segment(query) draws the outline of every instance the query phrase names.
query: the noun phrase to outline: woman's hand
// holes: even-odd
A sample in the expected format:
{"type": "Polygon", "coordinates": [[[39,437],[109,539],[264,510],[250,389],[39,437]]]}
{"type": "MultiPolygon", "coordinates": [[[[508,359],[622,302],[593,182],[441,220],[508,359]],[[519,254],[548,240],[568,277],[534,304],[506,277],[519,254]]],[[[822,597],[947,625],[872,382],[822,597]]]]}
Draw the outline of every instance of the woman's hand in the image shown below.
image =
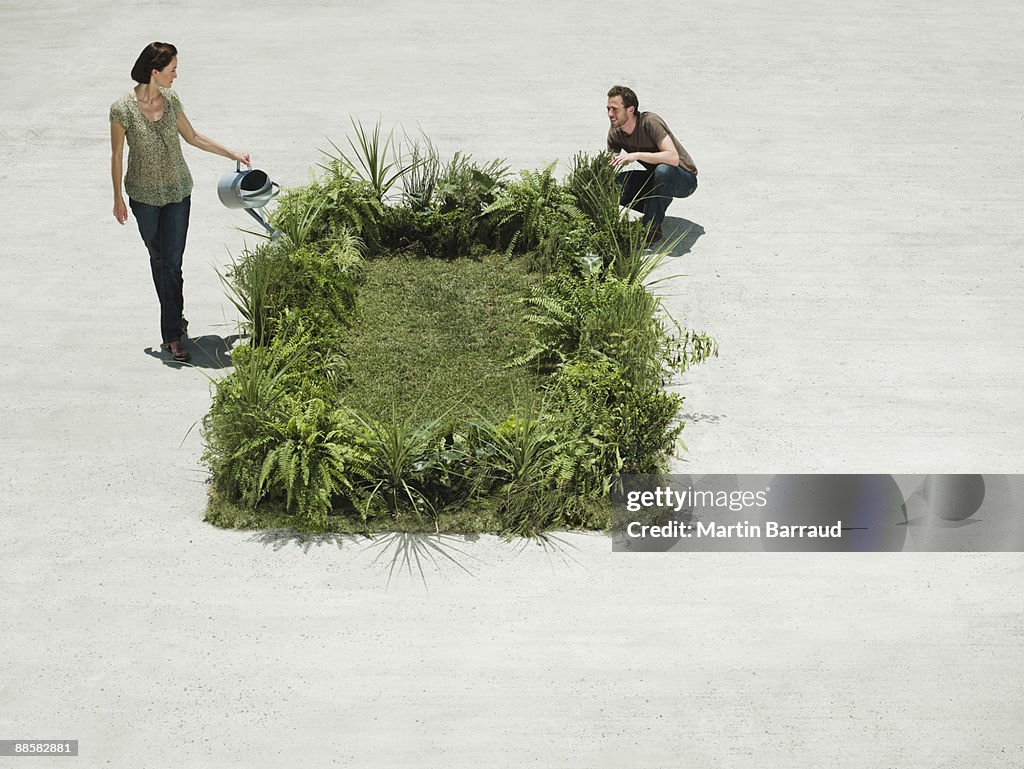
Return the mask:
{"type": "Polygon", "coordinates": [[[252,165],[251,161],[251,157],[249,153],[232,152],[230,157],[238,162],[246,164],[251,170],[252,165]]]}
{"type": "Polygon", "coordinates": [[[119,197],[114,201],[113,213],[115,218],[119,224],[123,225],[126,223],[128,216],[128,210],[123,200],[119,197]]]}

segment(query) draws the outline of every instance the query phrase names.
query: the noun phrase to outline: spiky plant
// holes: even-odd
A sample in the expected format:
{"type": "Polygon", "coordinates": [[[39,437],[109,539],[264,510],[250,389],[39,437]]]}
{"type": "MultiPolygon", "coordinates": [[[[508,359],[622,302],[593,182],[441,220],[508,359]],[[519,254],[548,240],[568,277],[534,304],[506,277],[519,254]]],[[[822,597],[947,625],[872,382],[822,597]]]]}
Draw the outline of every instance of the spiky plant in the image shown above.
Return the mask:
{"type": "Polygon", "coordinates": [[[602,228],[610,222],[614,222],[620,218],[620,208],[619,203],[620,189],[615,181],[617,171],[609,164],[607,153],[588,154],[578,152],[573,159],[571,168],[566,180],[566,187],[574,197],[577,207],[596,227],[602,228]]]}
{"type": "Polygon", "coordinates": [[[288,269],[284,257],[285,248],[278,244],[265,242],[252,251],[245,247],[239,259],[233,259],[226,275],[218,272],[218,276],[226,291],[229,300],[239,313],[241,330],[248,335],[255,346],[262,346],[270,342],[270,327],[279,310],[274,301],[274,287],[280,283],[282,273],[288,269]]]}
{"type": "Polygon", "coordinates": [[[402,178],[402,199],[413,211],[420,212],[428,210],[433,200],[434,192],[438,182],[441,166],[437,149],[427,136],[421,134],[421,138],[411,139],[406,136],[409,147],[408,155],[409,163],[402,178]]]}
{"type": "Polygon", "coordinates": [[[382,508],[396,518],[404,512],[410,512],[416,515],[435,514],[434,506],[425,490],[429,475],[434,468],[434,461],[439,435],[440,419],[417,424],[408,418],[401,418],[393,411],[391,420],[379,420],[352,413],[352,418],[357,428],[355,439],[364,457],[363,477],[358,490],[358,506],[364,520],[382,508]]]}
{"type": "Polygon", "coordinates": [[[350,153],[344,151],[328,138],[329,142],[337,154],[321,150],[331,161],[345,165],[371,186],[379,202],[383,202],[390,190],[399,179],[412,168],[413,163],[402,157],[401,146],[394,142],[394,128],[382,139],[380,118],[369,131],[360,121],[350,118],[356,138],[354,143],[351,137],[347,137],[350,153]]]}
{"type": "Polygon", "coordinates": [[[564,429],[564,424],[556,415],[545,410],[542,402],[536,401],[525,404],[504,420],[497,423],[481,419],[473,425],[472,449],[476,464],[475,479],[478,487],[490,494],[496,494],[499,502],[498,513],[504,533],[511,536],[532,536],[562,524],[576,511],[577,495],[571,486],[579,441],[564,429]]]}

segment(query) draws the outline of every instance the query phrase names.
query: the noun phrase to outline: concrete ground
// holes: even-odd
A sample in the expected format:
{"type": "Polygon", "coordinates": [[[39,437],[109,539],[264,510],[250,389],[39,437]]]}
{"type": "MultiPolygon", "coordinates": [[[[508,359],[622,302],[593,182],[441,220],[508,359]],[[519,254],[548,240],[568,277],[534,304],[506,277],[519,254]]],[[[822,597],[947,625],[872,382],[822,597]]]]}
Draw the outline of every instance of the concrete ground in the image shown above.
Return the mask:
{"type": "MultiPolygon", "coordinates": [[[[81,755],[69,762],[38,758],[31,766],[134,767],[947,767],[1022,767],[1024,571],[1020,554],[613,554],[606,535],[562,535],[547,545],[447,539],[419,573],[416,541],[387,539],[371,545],[217,530],[202,522],[206,490],[198,430],[217,368],[174,369],[159,358],[156,301],[138,234],[111,217],[107,111],[145,42],[170,39],[181,51],[177,90],[196,129],[242,150],[285,185],[305,182],[327,135],[341,142],[351,116],[424,130],[447,156],[456,149],[530,168],[604,146],[606,88],[626,82],[675,129],[701,170],[698,194],[669,208],[677,226],[694,221],[704,233],[668,267],[670,306],[680,321],[718,337],[722,357],[686,375],[688,454],[676,466],[688,472],[1020,472],[1024,443],[1024,322],[1019,299],[1024,288],[1024,15],[1018,3],[853,2],[838,10],[799,0],[700,4],[385,2],[111,2],[0,4],[0,180],[6,192],[0,253],[2,476],[0,559],[0,739],[79,739],[81,755]]],[[[213,347],[234,328],[215,270],[241,249],[247,218],[219,206],[214,186],[229,162],[185,148],[196,182],[185,274],[191,332],[213,347]]]]}

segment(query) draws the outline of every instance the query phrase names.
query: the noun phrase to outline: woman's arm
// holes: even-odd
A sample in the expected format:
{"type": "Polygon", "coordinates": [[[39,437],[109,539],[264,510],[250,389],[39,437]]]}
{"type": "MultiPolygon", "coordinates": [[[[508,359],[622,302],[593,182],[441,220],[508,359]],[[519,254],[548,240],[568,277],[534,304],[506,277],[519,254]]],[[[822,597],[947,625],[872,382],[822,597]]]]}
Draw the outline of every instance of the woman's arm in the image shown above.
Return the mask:
{"type": "Polygon", "coordinates": [[[221,145],[210,138],[196,132],[187,118],[183,110],[178,110],[177,127],[180,135],[187,143],[200,149],[211,153],[220,155],[246,164],[251,167],[251,159],[249,154],[233,151],[221,145]]]}
{"type": "Polygon", "coordinates": [[[123,152],[125,137],[125,127],[120,123],[113,120],[110,124],[111,130],[111,172],[113,188],[113,197],[114,201],[113,212],[116,220],[123,225],[127,221],[128,215],[127,208],[124,202],[122,189],[123,169],[123,152]]]}

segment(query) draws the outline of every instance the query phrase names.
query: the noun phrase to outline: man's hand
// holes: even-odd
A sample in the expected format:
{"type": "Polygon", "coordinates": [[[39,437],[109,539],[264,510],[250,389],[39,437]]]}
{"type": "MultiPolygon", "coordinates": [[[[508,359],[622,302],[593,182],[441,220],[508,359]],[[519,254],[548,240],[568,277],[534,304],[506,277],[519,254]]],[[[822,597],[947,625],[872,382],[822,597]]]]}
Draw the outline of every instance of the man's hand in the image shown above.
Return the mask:
{"type": "Polygon", "coordinates": [[[619,168],[637,160],[638,153],[625,153],[621,154],[615,155],[609,159],[609,164],[615,168],[619,168]]]}

